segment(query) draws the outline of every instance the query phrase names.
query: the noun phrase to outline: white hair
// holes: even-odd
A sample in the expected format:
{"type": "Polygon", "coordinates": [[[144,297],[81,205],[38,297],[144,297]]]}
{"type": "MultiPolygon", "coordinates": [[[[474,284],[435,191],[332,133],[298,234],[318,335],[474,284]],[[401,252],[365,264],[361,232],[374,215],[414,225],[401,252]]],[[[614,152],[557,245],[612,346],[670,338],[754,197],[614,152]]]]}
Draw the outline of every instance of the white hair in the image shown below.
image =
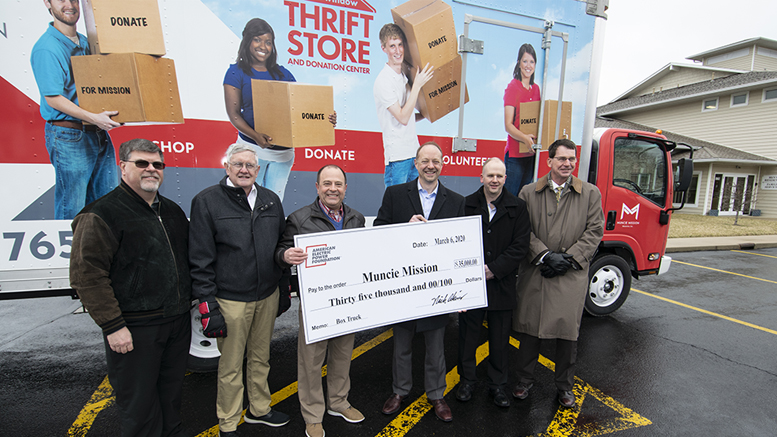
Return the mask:
{"type": "Polygon", "coordinates": [[[234,143],[227,148],[226,155],[227,162],[231,162],[233,155],[244,152],[248,152],[252,153],[256,161],[258,162],[258,158],[256,150],[253,145],[248,144],[234,143]]]}

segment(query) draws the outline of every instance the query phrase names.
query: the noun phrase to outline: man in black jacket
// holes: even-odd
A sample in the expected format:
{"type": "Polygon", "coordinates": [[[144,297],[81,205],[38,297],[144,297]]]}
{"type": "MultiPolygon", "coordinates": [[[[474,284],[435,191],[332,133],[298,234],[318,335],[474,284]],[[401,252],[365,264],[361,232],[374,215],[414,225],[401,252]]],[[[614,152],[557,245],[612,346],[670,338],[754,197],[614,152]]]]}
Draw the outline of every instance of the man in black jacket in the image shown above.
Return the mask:
{"type": "MultiPolygon", "coordinates": [[[[461,195],[445,188],[438,180],[442,167],[443,154],[439,146],[433,142],[429,142],[419,147],[414,162],[420,176],[415,181],[387,187],[374,226],[412,222],[425,222],[429,220],[464,216],[464,199],[461,195]]],[[[446,387],[446,367],[444,355],[444,333],[448,318],[448,314],[444,314],[401,323],[394,325],[393,384],[393,393],[384,404],[382,412],[388,415],[398,412],[402,400],[407,396],[412,386],[412,340],[415,333],[420,332],[424,334],[426,351],[425,368],[425,386],[427,397],[432,404],[436,415],[439,419],[449,423],[452,419],[451,410],[443,398],[446,387]]]]}
{"type": "MultiPolygon", "coordinates": [[[[364,420],[364,416],[347,401],[350,388],[350,367],[354,341],[354,334],[349,334],[309,344],[306,344],[302,312],[300,307],[297,363],[298,375],[298,390],[301,412],[306,424],[306,437],[324,437],[325,434],[322,423],[325,411],[332,416],[340,417],[350,423],[357,423],[364,420]],[[325,358],[327,363],[327,393],[325,398],[322,383],[321,371],[325,358]]],[[[276,261],[283,266],[299,265],[307,259],[307,254],[304,248],[294,247],[294,236],[297,235],[365,227],[365,219],[362,214],[343,203],[348,182],[345,173],[339,166],[331,164],[323,167],[318,171],[316,185],[318,196],[312,203],[297,210],[288,217],[285,231],[276,251],[276,261]]]]}
{"type": "Polygon", "coordinates": [[[483,246],[488,302],[488,307],[470,310],[459,314],[459,334],[458,369],[461,379],[456,395],[459,401],[465,402],[470,399],[476,382],[476,352],[483,320],[487,316],[489,352],[487,373],[489,390],[495,404],[501,407],[508,407],[510,403],[507,393],[508,371],[508,354],[512,312],[516,306],[516,277],[519,263],[528,251],[531,227],[525,202],[504,189],[506,174],[504,162],[497,158],[491,158],[484,164],[480,180],[483,186],[472,194],[466,197],[465,211],[467,216],[478,215],[482,217],[483,246]]]}
{"type": "Polygon", "coordinates": [[[254,183],[258,173],[256,152],[251,145],[233,144],[227,149],[226,175],[219,184],[205,189],[193,198],[191,207],[190,258],[193,297],[198,298],[204,334],[209,337],[216,337],[221,354],[218,371],[218,386],[216,408],[221,436],[237,436],[236,428],[242,416],[244,391],[243,380],[243,360],[247,352],[247,391],[249,403],[244,419],[248,423],[259,423],[274,427],[283,426],[290,420],[287,414],[270,409],[271,395],[268,385],[270,342],[279,305],[279,294],[278,284],[283,270],[274,260],[275,248],[285,228],[285,218],[281,202],[277,194],[254,183]]]}
{"type": "Polygon", "coordinates": [[[121,185],[84,208],[72,221],[73,236],[70,260],[70,281],[90,315],[103,330],[109,378],[120,413],[122,436],[177,436],[183,433],[180,411],[182,387],[185,373],[191,333],[189,313],[191,302],[191,282],[188,263],[188,222],[182,209],[172,201],[156,193],[164,178],[164,157],[160,149],[152,142],[144,139],[134,139],[120,145],[121,185]]]}

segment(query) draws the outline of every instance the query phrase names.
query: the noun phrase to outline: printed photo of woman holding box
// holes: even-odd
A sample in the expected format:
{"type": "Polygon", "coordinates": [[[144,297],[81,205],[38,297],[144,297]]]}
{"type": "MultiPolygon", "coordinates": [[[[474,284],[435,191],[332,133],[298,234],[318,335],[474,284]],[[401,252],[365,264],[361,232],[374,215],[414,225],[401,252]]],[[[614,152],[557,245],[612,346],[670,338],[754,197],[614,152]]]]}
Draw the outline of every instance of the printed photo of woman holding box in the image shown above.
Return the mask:
{"type": "MultiPolygon", "coordinates": [[[[251,83],[252,79],[296,82],[294,76],[285,68],[277,64],[277,52],[274,41],[275,37],[272,27],[263,19],[255,18],[248,21],[242,33],[242,39],[238,52],[236,63],[229,66],[224,79],[224,89],[226,109],[231,122],[238,131],[237,143],[247,143],[255,146],[258,156],[258,174],[256,182],[260,185],[275,192],[282,199],[294,160],[294,149],[280,145],[273,145],[271,136],[254,130],[254,106],[251,83]]],[[[329,116],[329,120],[334,126],[336,123],[336,113],[329,116]]]]}
{"type": "Polygon", "coordinates": [[[526,43],[520,47],[516,65],[513,72],[513,78],[505,89],[504,100],[505,128],[508,135],[505,151],[506,176],[505,187],[509,192],[517,196],[523,186],[532,182],[534,171],[534,151],[531,147],[535,144],[536,136],[525,134],[519,130],[520,124],[520,104],[525,102],[539,101],[541,97],[539,86],[534,82],[536,61],[536,52],[531,44],[526,43]],[[520,143],[529,148],[529,151],[520,152],[520,143]]]}

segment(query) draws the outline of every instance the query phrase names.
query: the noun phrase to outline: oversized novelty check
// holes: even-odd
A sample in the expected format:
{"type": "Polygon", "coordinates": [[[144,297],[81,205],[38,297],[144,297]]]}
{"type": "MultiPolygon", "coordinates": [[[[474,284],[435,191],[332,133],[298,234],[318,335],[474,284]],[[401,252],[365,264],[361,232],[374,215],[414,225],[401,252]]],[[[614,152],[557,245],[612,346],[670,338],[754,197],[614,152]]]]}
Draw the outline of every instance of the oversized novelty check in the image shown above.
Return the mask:
{"type": "Polygon", "coordinates": [[[306,262],[298,266],[301,302],[307,344],[354,332],[419,318],[487,306],[480,215],[451,219],[435,220],[424,223],[411,223],[299,235],[295,236],[295,246],[305,249],[308,254],[306,262]]]}

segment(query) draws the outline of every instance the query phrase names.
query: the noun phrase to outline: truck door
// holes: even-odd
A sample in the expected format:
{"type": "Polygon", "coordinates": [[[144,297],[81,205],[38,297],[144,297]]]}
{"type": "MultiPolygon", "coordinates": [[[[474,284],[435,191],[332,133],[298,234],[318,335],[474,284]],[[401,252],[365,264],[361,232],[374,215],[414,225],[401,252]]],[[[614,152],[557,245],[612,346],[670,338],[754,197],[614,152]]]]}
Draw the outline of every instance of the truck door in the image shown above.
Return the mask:
{"type": "Polygon", "coordinates": [[[597,184],[602,192],[605,221],[605,229],[604,244],[627,246],[633,252],[635,265],[631,267],[639,272],[649,270],[658,270],[668,236],[668,224],[660,224],[661,212],[666,209],[671,189],[671,174],[666,146],[661,139],[638,135],[623,131],[614,130],[607,132],[600,143],[600,168],[610,170],[601,174],[597,184]]]}

